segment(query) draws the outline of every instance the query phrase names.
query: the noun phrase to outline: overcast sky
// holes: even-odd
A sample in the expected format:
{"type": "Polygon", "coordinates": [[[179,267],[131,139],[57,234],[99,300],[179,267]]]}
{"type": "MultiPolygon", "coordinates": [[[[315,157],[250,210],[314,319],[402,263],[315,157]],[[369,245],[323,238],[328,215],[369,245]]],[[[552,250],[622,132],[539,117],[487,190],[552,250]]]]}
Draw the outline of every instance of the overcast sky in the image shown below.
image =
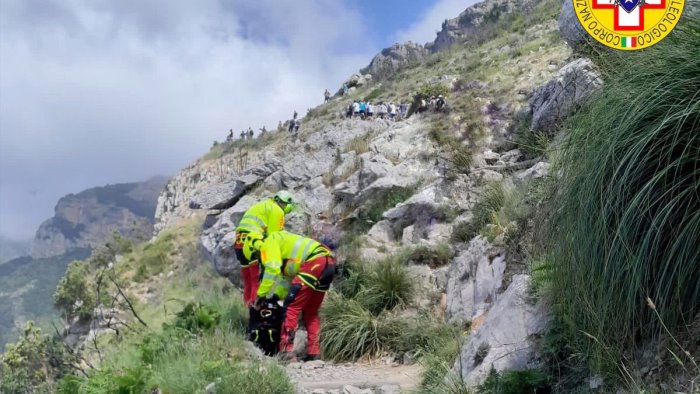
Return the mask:
{"type": "Polygon", "coordinates": [[[0,0],[0,234],[13,238],[31,238],[40,223],[53,215],[54,204],[61,196],[104,184],[144,180],[155,175],[171,175],[204,154],[215,140],[222,140],[230,129],[272,127],[296,110],[302,113],[320,102],[325,88],[335,91],[344,78],[367,64],[380,49],[398,41],[431,42],[444,19],[458,16],[473,0],[370,1],[312,0],[0,0]]]}

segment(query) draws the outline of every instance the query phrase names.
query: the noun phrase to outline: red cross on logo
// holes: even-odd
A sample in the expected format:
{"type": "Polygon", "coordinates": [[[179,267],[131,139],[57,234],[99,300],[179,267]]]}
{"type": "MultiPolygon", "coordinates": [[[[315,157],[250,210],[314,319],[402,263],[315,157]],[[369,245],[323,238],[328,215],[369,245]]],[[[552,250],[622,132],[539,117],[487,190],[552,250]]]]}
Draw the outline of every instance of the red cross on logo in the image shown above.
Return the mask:
{"type": "MultiPolygon", "coordinates": [[[[614,31],[640,31],[645,30],[644,25],[644,18],[645,10],[650,9],[666,9],[666,0],[647,0],[641,3],[629,13],[625,9],[618,5],[616,0],[593,0],[592,9],[610,9],[614,10],[614,31]]],[[[626,0],[618,0],[622,1],[626,0]]]]}

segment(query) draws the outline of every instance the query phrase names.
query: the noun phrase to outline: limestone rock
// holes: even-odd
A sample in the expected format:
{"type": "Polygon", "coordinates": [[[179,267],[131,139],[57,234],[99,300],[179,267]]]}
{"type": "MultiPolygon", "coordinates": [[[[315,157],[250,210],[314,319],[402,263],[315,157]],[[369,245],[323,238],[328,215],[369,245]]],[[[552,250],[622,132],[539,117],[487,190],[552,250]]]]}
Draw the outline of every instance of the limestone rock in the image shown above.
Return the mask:
{"type": "Polygon", "coordinates": [[[500,160],[504,162],[506,164],[514,164],[521,160],[524,156],[522,152],[518,149],[514,149],[506,152],[501,155],[500,160]]]}
{"type": "Polygon", "coordinates": [[[459,252],[454,258],[449,270],[446,290],[447,300],[446,316],[450,322],[466,322],[484,313],[492,302],[498,298],[497,291],[501,288],[506,265],[505,253],[492,245],[484,238],[480,236],[470,241],[468,249],[459,252]]]}
{"type": "Polygon", "coordinates": [[[494,19],[498,19],[500,15],[513,12],[520,12],[523,8],[532,6],[538,0],[523,0],[519,1],[509,0],[488,0],[474,4],[461,13],[457,18],[446,20],[443,24],[434,42],[428,46],[432,52],[436,52],[448,49],[452,45],[468,38],[471,33],[475,31],[484,23],[493,23],[494,19]]]}
{"type": "Polygon", "coordinates": [[[199,189],[192,198],[189,204],[191,209],[222,209],[231,202],[235,202],[241,196],[245,193],[245,183],[235,180],[228,183],[215,184],[205,188],[199,189]]]}
{"type": "Polygon", "coordinates": [[[550,164],[546,162],[539,162],[530,168],[514,174],[514,180],[517,182],[522,183],[530,180],[544,177],[548,175],[550,164]]]}
{"type": "Polygon", "coordinates": [[[384,79],[392,75],[402,67],[409,64],[418,62],[422,60],[428,55],[428,51],[422,45],[409,42],[401,44],[397,43],[387,48],[383,49],[380,53],[375,56],[367,67],[361,70],[361,73],[366,74],[368,73],[380,80],[384,79]]]}
{"type": "Polygon", "coordinates": [[[398,385],[394,385],[386,384],[387,385],[383,385],[378,389],[377,393],[380,394],[399,394],[401,393],[401,389],[398,385]]]}
{"type": "Polygon", "coordinates": [[[551,133],[555,132],[561,121],[572,114],[602,87],[603,82],[598,71],[589,59],[582,58],[573,61],[562,68],[553,79],[536,89],[529,101],[532,115],[531,129],[551,133]]]}
{"type": "Polygon", "coordinates": [[[501,156],[497,153],[490,150],[486,150],[482,155],[484,160],[488,165],[492,165],[496,164],[496,162],[500,160],[501,156]]]}
{"type": "Polygon", "coordinates": [[[483,324],[475,330],[461,349],[460,358],[455,364],[454,369],[464,380],[470,386],[475,386],[483,382],[492,367],[498,371],[526,369],[535,366],[536,351],[532,342],[533,337],[544,332],[548,326],[550,319],[543,301],[534,302],[530,299],[529,290],[529,283],[530,277],[526,275],[515,275],[509,287],[497,300],[489,312],[483,324]]]}
{"type": "Polygon", "coordinates": [[[593,41],[589,34],[582,27],[576,15],[572,1],[562,1],[562,9],[559,17],[558,24],[559,30],[562,37],[569,45],[574,50],[579,49],[587,43],[593,41]]]}
{"type": "Polygon", "coordinates": [[[235,240],[235,228],[245,211],[258,200],[254,197],[245,195],[234,206],[216,215],[214,222],[211,226],[205,227],[200,238],[198,246],[204,257],[211,261],[215,269],[220,275],[228,277],[234,283],[239,284],[240,280],[240,264],[236,258],[233,248],[235,240]]]}

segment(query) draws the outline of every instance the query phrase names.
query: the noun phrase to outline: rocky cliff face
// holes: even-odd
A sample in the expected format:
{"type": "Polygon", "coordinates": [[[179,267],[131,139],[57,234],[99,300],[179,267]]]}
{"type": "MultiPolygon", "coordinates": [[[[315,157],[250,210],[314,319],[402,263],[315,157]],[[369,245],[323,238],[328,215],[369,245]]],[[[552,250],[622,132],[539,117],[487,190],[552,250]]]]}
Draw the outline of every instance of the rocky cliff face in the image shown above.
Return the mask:
{"type": "Polygon", "coordinates": [[[380,53],[375,56],[367,67],[361,70],[361,74],[371,74],[376,79],[381,80],[397,72],[400,68],[409,64],[420,62],[428,55],[429,51],[422,45],[410,42],[400,44],[397,43],[390,47],[383,49],[380,53]]]}
{"type": "Polygon", "coordinates": [[[436,52],[444,50],[456,43],[464,41],[468,35],[478,29],[482,26],[486,26],[495,22],[504,14],[516,12],[524,12],[542,0],[523,0],[519,1],[509,0],[487,0],[476,4],[468,8],[457,17],[444,22],[433,43],[429,44],[429,48],[432,52],[436,52]]]}
{"type": "Polygon", "coordinates": [[[43,258],[61,255],[74,249],[94,247],[116,231],[130,239],[142,239],[151,234],[153,225],[156,201],[165,183],[165,178],[158,177],[142,183],[116,184],[86,190],[77,194],[71,194],[60,199],[55,208],[55,216],[42,223],[37,231],[32,246],[31,253],[33,258],[43,258]]]}

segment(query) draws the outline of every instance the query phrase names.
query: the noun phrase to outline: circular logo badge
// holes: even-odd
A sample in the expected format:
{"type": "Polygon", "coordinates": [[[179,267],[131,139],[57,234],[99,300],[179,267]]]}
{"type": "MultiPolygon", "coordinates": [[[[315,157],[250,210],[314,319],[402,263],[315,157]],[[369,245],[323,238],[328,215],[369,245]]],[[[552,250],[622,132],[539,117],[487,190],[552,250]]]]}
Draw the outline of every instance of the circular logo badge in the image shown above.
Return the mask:
{"type": "Polygon", "coordinates": [[[599,42],[609,47],[621,50],[636,50],[646,48],[659,42],[671,32],[680,19],[684,6],[685,0],[572,0],[577,17],[584,29],[599,42]]]}

